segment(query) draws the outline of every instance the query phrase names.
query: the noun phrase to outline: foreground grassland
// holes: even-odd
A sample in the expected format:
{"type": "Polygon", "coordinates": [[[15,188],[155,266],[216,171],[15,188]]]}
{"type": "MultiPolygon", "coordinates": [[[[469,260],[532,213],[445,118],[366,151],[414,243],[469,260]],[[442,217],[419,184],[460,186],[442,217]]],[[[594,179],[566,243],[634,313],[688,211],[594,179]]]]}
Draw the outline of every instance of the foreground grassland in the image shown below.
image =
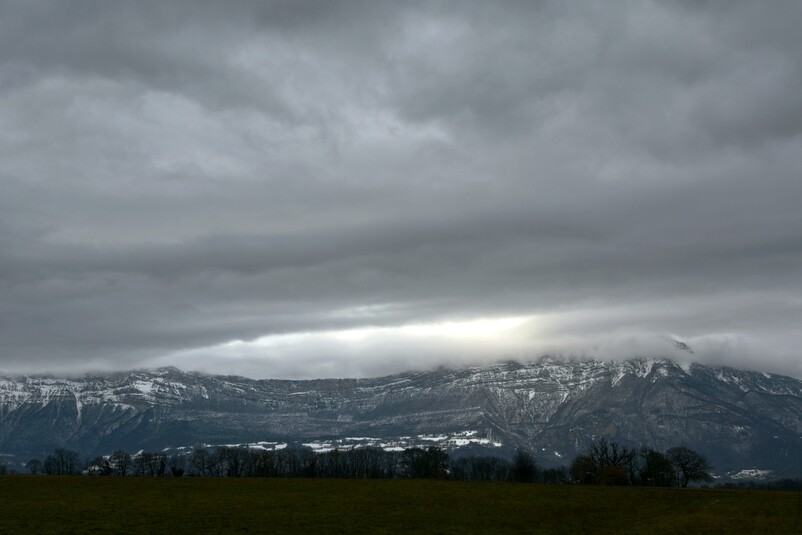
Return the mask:
{"type": "Polygon", "coordinates": [[[174,479],[0,476],[0,533],[412,533],[723,533],[802,533],[802,493],[761,491],[621,488],[417,481],[290,480],[270,479],[174,479]]]}

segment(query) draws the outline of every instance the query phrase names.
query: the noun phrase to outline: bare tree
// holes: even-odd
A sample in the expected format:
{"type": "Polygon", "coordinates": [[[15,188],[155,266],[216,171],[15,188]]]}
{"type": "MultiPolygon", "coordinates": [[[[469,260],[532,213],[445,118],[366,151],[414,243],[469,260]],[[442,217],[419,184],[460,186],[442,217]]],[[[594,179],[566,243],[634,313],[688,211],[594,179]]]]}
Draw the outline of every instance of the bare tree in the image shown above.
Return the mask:
{"type": "Polygon", "coordinates": [[[78,473],[80,469],[80,457],[77,452],[63,448],[56,448],[53,453],[49,455],[45,460],[43,467],[44,472],[49,475],[72,475],[78,473]]]}
{"type": "Polygon", "coordinates": [[[405,470],[405,475],[410,478],[417,479],[443,479],[447,477],[448,455],[440,448],[433,446],[426,449],[418,448],[409,448],[405,450],[402,455],[402,464],[405,470]]]}
{"type": "Polygon", "coordinates": [[[98,456],[87,463],[87,473],[90,475],[105,476],[109,476],[113,474],[113,470],[109,462],[108,458],[102,456],[98,456]]]}
{"type": "Polygon", "coordinates": [[[473,456],[471,457],[465,457],[455,460],[451,465],[451,476],[453,479],[473,481],[505,481],[511,479],[511,465],[508,461],[499,457],[491,456],[473,456]]]}
{"type": "Polygon", "coordinates": [[[149,458],[152,454],[143,451],[136,454],[132,457],[132,468],[134,476],[142,477],[146,475],[146,470],[147,462],[149,458]]]}
{"type": "Polygon", "coordinates": [[[299,449],[294,448],[289,448],[282,450],[286,463],[288,475],[291,477],[298,477],[301,475],[302,463],[299,449]]]}
{"type": "Polygon", "coordinates": [[[679,481],[682,487],[686,487],[690,481],[711,481],[712,478],[709,472],[711,466],[708,460],[700,454],[686,447],[675,447],[668,450],[666,454],[676,469],[680,476],[679,481]]]}
{"type": "Polygon", "coordinates": [[[71,450],[66,450],[64,463],[65,469],[65,474],[70,475],[76,474],[80,473],[82,467],[79,453],[71,450]]]}
{"type": "Polygon", "coordinates": [[[250,459],[249,451],[245,448],[241,447],[229,447],[221,450],[225,459],[225,475],[228,477],[241,477],[246,473],[250,459]]]}
{"type": "Polygon", "coordinates": [[[535,481],[537,474],[537,467],[534,459],[531,453],[523,449],[518,449],[513,458],[510,476],[513,481],[525,483],[531,483],[535,481]]]}
{"type": "Polygon", "coordinates": [[[286,477],[290,474],[291,466],[290,457],[293,451],[289,448],[274,451],[273,462],[273,471],[276,477],[286,477]]]}
{"type": "Polygon", "coordinates": [[[190,456],[189,463],[193,474],[198,476],[205,477],[210,475],[210,456],[204,447],[197,447],[190,456]]]}
{"type": "Polygon", "coordinates": [[[160,453],[143,451],[132,457],[132,463],[134,475],[139,476],[161,477],[165,474],[167,463],[166,455],[160,453]]]}
{"type": "Polygon", "coordinates": [[[275,476],[274,455],[272,451],[261,450],[261,451],[252,454],[252,458],[250,464],[250,474],[256,477],[270,477],[275,476]]]}
{"type": "Polygon", "coordinates": [[[183,477],[185,471],[186,461],[185,456],[177,454],[170,457],[169,462],[169,469],[171,477],[183,477]]]}
{"type": "Polygon", "coordinates": [[[643,448],[639,454],[640,461],[639,480],[639,485],[665,487],[676,486],[677,482],[677,477],[672,462],[667,456],[660,452],[653,449],[643,448]]]}
{"type": "Polygon", "coordinates": [[[115,475],[123,477],[127,475],[132,465],[132,460],[130,455],[126,452],[122,450],[116,450],[109,458],[109,464],[115,475]]]}
{"type": "Polygon", "coordinates": [[[318,455],[312,451],[309,450],[300,452],[301,468],[301,472],[304,477],[318,477],[318,455]]]}
{"type": "Polygon", "coordinates": [[[597,473],[597,466],[592,456],[585,454],[587,455],[578,455],[572,462],[569,471],[573,481],[585,484],[592,484],[596,483],[597,473]]]}
{"type": "Polygon", "coordinates": [[[603,438],[589,446],[584,455],[577,456],[571,465],[570,472],[573,479],[578,482],[611,485],[624,485],[636,483],[638,471],[636,450],[627,448],[617,443],[603,438]]]}
{"type": "Polygon", "coordinates": [[[164,477],[166,473],[168,459],[166,453],[159,453],[155,454],[149,466],[149,469],[152,475],[159,477],[164,477]]]}
{"type": "Polygon", "coordinates": [[[224,475],[227,459],[225,451],[228,448],[222,447],[208,454],[208,475],[214,477],[220,477],[224,475]]]}
{"type": "Polygon", "coordinates": [[[36,475],[42,473],[43,469],[43,463],[37,459],[31,459],[25,465],[28,472],[32,475],[36,475]]]}

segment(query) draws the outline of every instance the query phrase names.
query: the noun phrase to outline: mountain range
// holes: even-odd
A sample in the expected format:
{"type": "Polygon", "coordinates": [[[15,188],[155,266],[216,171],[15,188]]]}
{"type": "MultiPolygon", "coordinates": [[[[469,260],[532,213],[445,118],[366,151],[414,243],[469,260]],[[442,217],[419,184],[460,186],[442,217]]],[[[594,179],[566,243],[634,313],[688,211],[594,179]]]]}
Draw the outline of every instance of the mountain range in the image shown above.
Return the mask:
{"type": "Polygon", "coordinates": [[[620,361],[543,359],[530,363],[506,362],[486,367],[409,373],[369,379],[257,380],[234,376],[216,376],[164,368],[68,378],[45,376],[0,376],[0,462],[17,463],[44,456],[58,446],[73,449],[87,456],[108,453],[116,449],[174,451],[200,446],[243,444],[253,448],[274,449],[300,444],[318,450],[371,446],[394,449],[431,444],[440,446],[457,456],[477,453],[509,456],[517,447],[532,450],[541,466],[567,465],[595,439],[606,438],[633,447],[645,446],[661,450],[682,445],[708,456],[718,477],[802,477],[802,381],[786,376],[695,364],[681,365],[667,359],[639,359],[620,361]]]}

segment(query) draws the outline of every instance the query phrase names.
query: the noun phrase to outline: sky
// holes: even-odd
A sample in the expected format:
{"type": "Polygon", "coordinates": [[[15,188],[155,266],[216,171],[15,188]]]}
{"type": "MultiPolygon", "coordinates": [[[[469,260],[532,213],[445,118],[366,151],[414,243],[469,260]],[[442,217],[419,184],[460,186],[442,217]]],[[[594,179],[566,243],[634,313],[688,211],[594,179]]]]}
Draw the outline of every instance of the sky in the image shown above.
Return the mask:
{"type": "Polygon", "coordinates": [[[0,373],[68,373],[161,366],[262,378],[358,377],[551,356],[617,359],[652,355],[802,376],[802,3],[796,1],[434,2],[113,2],[0,0],[0,373]],[[676,347],[674,339],[688,344],[693,354],[676,347]]]}

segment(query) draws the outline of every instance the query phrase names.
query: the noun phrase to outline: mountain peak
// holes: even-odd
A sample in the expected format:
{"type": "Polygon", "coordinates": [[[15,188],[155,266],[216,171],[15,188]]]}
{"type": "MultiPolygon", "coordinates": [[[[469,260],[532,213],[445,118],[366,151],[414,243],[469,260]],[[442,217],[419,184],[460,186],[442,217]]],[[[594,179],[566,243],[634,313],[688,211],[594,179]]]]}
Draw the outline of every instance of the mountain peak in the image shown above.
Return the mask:
{"type": "Polygon", "coordinates": [[[675,348],[679,349],[686,352],[690,354],[694,354],[694,352],[689,345],[684,342],[680,341],[681,340],[672,339],[673,344],[675,348]]]}

